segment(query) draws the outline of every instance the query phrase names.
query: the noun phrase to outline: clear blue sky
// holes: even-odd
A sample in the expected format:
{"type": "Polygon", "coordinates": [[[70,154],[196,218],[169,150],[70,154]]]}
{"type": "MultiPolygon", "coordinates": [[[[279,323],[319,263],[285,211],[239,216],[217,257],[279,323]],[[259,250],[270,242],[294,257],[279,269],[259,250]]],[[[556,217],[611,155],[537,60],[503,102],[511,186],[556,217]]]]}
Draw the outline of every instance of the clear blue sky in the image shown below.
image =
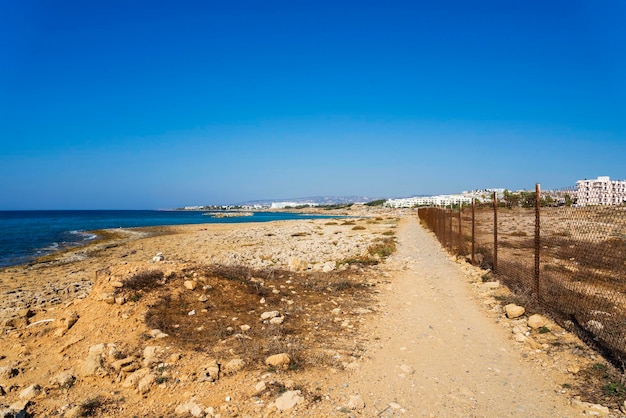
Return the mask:
{"type": "Polygon", "coordinates": [[[326,195],[360,195],[388,197],[446,193],[485,187],[531,188],[539,181],[544,189],[575,185],[575,180],[603,175],[626,179],[626,1],[609,1],[313,1],[47,1],[9,0],[0,2],[0,209],[82,209],[165,208],[185,205],[235,203],[248,200],[326,195]]]}

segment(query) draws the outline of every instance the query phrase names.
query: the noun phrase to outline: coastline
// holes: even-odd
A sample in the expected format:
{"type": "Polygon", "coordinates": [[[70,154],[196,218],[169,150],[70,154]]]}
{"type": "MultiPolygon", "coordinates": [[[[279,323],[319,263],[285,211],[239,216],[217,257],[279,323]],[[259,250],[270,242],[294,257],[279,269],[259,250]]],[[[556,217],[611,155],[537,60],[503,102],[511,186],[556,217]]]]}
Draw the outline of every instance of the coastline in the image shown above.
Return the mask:
{"type": "MultiPolygon", "coordinates": [[[[394,217],[352,218],[309,219],[255,223],[222,223],[108,230],[110,236],[81,248],[73,248],[30,264],[8,267],[0,270],[0,346],[8,348],[0,358],[0,370],[19,370],[9,378],[12,389],[4,400],[19,401],[21,392],[33,384],[46,388],[47,396],[34,398],[36,416],[46,416],[61,410],[70,397],[72,406],[80,405],[91,392],[104,390],[114,394],[120,384],[98,377],[101,373],[113,377],[120,372],[102,363],[92,371],[85,371],[87,354],[99,344],[115,346],[118,352],[112,362],[123,354],[143,350],[145,345],[160,345],[162,341],[150,336],[149,312],[169,297],[157,291],[120,293],[120,287],[142,272],[159,272],[172,297],[192,297],[184,303],[201,304],[205,309],[186,312],[176,321],[206,318],[218,322],[218,330],[182,338],[167,337],[162,343],[172,346],[183,359],[176,362],[178,379],[184,381],[213,357],[218,363],[232,360],[233,355],[219,351],[221,344],[231,350],[241,350],[240,342],[225,337],[238,335],[227,326],[242,321],[253,328],[248,333],[265,346],[272,344],[273,333],[267,334],[254,318],[266,311],[278,310],[287,328],[295,326],[302,337],[290,343],[292,356],[323,356],[329,362],[324,346],[330,340],[326,333],[341,325],[324,319],[337,303],[367,312],[368,288],[377,282],[375,264],[382,260],[368,250],[379,243],[391,241],[397,221],[394,217]],[[71,392],[60,391],[50,379],[60,373],[69,373],[73,376],[71,392]],[[206,346],[207,353],[200,355],[188,342],[196,340],[206,346]],[[238,309],[240,296],[252,298],[238,309]],[[348,302],[343,289],[353,289],[348,302]],[[20,347],[29,347],[27,356],[20,347]],[[303,331],[316,324],[316,330],[303,331]]],[[[149,399],[146,391],[124,391],[127,409],[137,415],[173,412],[171,404],[162,402],[159,388],[152,381],[149,399]],[[151,410],[141,410],[147,401],[151,410]]],[[[233,390],[231,384],[242,385],[264,360],[259,357],[262,353],[246,349],[240,355],[253,368],[230,377],[225,370],[223,390],[233,390]]],[[[342,336],[332,335],[334,350],[344,346],[347,353],[353,350],[350,340],[357,328],[350,324],[342,336]]],[[[191,387],[161,377],[163,388],[168,387],[180,397],[191,387]]],[[[0,384],[8,389],[6,377],[0,376],[0,384]]],[[[159,318],[175,313],[169,307],[159,318]]],[[[211,396],[204,385],[199,384],[204,395],[211,396]]],[[[117,379],[126,379],[130,372],[122,372],[117,379]]]]}

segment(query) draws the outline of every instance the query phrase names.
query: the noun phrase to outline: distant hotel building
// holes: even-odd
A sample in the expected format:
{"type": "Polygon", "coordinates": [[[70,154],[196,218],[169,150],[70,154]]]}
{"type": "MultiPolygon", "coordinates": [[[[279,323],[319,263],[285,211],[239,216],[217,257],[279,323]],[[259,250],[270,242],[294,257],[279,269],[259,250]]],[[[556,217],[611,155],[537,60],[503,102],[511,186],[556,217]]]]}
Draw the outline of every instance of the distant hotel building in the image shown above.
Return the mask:
{"type": "Polygon", "coordinates": [[[596,205],[619,205],[626,202],[626,181],[614,180],[612,182],[608,176],[601,176],[594,180],[581,180],[577,181],[576,190],[577,206],[596,205]]]}
{"type": "Polygon", "coordinates": [[[421,197],[415,197],[395,199],[389,199],[385,202],[385,206],[396,208],[407,208],[421,206],[447,206],[455,204],[471,204],[472,198],[465,195],[460,195],[444,195],[421,197]]]}

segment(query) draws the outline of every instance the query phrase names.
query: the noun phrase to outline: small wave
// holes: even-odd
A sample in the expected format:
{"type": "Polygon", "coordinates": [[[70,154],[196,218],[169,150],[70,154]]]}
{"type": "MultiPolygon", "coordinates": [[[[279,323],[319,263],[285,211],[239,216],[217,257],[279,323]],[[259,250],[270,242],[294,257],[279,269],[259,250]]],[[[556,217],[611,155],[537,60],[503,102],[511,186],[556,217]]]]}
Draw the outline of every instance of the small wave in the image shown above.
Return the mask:
{"type": "Polygon", "coordinates": [[[40,249],[40,251],[55,251],[59,249],[59,243],[55,242],[53,242],[53,243],[46,247],[40,249]]]}
{"type": "Polygon", "coordinates": [[[77,235],[81,236],[82,239],[86,241],[92,240],[97,238],[97,235],[95,234],[79,230],[73,230],[68,232],[73,235],[77,235]]]}

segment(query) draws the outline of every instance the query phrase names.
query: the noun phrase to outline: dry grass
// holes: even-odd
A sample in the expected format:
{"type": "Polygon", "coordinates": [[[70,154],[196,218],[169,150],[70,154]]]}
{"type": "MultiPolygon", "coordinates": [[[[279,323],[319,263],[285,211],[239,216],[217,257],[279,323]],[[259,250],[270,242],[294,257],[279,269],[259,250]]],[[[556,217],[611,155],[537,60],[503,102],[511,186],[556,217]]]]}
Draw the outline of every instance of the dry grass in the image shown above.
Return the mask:
{"type": "Polygon", "coordinates": [[[181,273],[179,278],[169,281],[159,289],[144,318],[148,327],[160,329],[173,339],[173,344],[186,349],[212,353],[215,357],[226,356],[241,356],[252,367],[263,367],[263,361],[269,355],[285,352],[292,358],[292,368],[325,366],[308,362],[306,353],[331,344],[335,350],[353,344],[348,338],[351,333],[341,328],[339,324],[328,320],[329,312],[338,306],[347,311],[359,306],[365,306],[370,300],[370,286],[365,283],[370,275],[366,272],[337,271],[329,273],[298,273],[271,269],[260,271],[242,267],[214,266],[198,266],[181,273]],[[283,323],[275,325],[260,319],[262,312],[277,310],[285,318],[283,323]],[[195,291],[181,290],[184,276],[192,276],[195,272],[199,284],[195,291]],[[242,329],[242,325],[250,325],[250,330],[242,329]]]}

